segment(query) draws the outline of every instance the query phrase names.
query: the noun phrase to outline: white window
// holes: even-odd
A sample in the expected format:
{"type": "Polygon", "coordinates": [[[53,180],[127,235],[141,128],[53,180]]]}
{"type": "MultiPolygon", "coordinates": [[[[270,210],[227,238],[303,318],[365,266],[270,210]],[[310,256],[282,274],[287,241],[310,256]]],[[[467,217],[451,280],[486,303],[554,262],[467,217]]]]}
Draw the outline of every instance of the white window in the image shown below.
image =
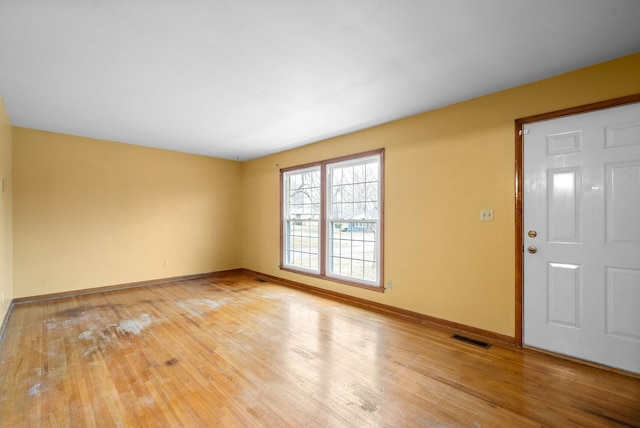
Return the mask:
{"type": "Polygon", "coordinates": [[[315,164],[282,170],[282,268],[360,286],[373,287],[382,291],[382,275],[383,149],[372,152],[319,162],[315,164]]]}
{"type": "Polygon", "coordinates": [[[320,167],[314,167],[284,173],[283,201],[284,205],[283,228],[282,238],[284,244],[283,265],[291,268],[306,270],[313,273],[320,274],[320,250],[321,192],[320,167]]]}

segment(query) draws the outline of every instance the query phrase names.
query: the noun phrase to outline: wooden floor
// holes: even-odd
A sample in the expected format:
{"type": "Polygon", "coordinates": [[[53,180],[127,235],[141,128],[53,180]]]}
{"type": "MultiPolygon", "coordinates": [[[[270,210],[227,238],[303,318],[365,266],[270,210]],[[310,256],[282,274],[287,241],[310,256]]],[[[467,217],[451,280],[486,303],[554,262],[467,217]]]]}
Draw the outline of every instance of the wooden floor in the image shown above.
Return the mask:
{"type": "Polygon", "coordinates": [[[499,346],[483,349],[450,339],[450,333],[329,300],[269,282],[263,284],[244,274],[236,274],[14,306],[0,349],[0,425],[4,427],[72,426],[77,427],[105,426],[360,427],[557,427],[640,426],[640,380],[524,350],[499,346]]]}

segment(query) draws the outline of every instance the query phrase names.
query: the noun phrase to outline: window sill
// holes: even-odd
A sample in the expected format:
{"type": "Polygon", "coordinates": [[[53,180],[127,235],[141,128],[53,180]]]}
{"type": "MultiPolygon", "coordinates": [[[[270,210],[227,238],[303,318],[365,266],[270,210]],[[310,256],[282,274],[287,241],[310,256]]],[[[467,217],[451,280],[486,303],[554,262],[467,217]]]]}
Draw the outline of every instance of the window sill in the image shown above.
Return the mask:
{"type": "Polygon", "coordinates": [[[282,266],[279,266],[280,270],[297,274],[311,277],[331,282],[347,285],[377,292],[384,293],[385,289],[382,284],[376,285],[368,285],[354,281],[350,281],[335,277],[298,270],[282,266]]]}

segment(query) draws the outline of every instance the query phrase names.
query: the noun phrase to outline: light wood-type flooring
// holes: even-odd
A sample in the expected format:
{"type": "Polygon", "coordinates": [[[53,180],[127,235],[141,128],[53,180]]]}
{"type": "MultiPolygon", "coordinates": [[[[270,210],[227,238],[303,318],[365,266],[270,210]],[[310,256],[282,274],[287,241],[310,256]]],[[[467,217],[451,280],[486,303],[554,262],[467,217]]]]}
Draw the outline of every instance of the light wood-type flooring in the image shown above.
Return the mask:
{"type": "Polygon", "coordinates": [[[262,283],[244,272],[229,275],[15,305],[0,346],[0,427],[128,427],[540,427],[591,427],[640,426],[640,380],[530,351],[494,345],[487,350],[453,340],[450,333],[268,282],[262,283]]]}

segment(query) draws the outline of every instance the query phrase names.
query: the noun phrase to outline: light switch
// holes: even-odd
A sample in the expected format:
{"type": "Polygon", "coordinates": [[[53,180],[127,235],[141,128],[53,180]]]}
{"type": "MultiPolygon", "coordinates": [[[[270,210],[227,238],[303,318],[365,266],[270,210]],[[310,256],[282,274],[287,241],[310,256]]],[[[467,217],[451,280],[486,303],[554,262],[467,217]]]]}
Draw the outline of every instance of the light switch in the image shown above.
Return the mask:
{"type": "Polygon", "coordinates": [[[486,209],[480,211],[480,221],[492,221],[494,220],[493,211],[492,209],[486,209]]]}

